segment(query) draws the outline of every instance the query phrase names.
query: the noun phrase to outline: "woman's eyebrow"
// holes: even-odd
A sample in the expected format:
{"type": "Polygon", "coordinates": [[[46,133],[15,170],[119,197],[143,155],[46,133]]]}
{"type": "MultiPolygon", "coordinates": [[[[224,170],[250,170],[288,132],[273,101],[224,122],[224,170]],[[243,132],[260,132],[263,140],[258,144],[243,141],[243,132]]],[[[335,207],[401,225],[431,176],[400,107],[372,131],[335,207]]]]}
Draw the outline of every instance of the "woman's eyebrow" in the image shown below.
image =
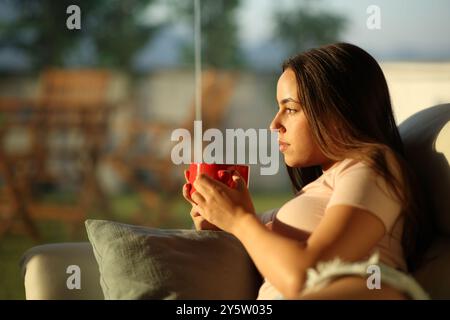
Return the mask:
{"type": "Polygon", "coordinates": [[[288,97],[290,98],[285,98],[280,101],[280,104],[283,105],[289,102],[293,102],[299,104],[299,101],[296,101],[295,99],[288,97]]]}

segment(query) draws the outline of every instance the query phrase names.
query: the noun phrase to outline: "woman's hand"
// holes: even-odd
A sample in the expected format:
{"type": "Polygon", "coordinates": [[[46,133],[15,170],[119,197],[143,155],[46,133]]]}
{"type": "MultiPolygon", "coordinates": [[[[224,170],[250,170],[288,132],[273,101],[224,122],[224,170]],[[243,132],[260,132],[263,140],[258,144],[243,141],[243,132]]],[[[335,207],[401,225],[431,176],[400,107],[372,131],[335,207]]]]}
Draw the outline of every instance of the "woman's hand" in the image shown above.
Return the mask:
{"type": "Polygon", "coordinates": [[[214,225],[209,222],[198,213],[196,208],[194,207],[193,206],[190,212],[190,215],[193,221],[196,230],[207,230],[222,231],[218,227],[214,225]]]}
{"type": "Polygon", "coordinates": [[[194,186],[196,190],[192,195],[192,200],[197,204],[195,207],[199,214],[209,222],[214,225],[227,232],[234,233],[238,225],[242,222],[244,217],[250,215],[255,215],[255,210],[248,190],[244,180],[237,171],[232,172],[227,172],[232,176],[233,184],[231,188],[219,181],[215,180],[208,176],[203,174],[199,175],[194,182],[194,186]]]}
{"type": "Polygon", "coordinates": [[[190,191],[191,185],[189,184],[189,180],[187,174],[187,170],[185,170],[184,173],[186,181],[186,184],[183,185],[183,196],[192,206],[192,208],[190,212],[190,215],[194,223],[196,230],[211,230],[220,231],[221,229],[210,223],[204,218],[199,214],[196,208],[196,204],[194,203],[190,197],[190,191]]]}

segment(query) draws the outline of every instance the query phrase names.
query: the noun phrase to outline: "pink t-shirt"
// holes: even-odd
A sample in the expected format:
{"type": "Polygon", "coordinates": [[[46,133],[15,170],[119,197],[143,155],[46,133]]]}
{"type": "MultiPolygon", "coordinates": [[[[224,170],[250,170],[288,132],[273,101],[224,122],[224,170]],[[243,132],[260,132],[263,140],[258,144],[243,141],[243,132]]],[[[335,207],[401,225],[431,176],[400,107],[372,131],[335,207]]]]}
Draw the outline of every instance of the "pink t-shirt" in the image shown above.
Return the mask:
{"type": "MultiPolygon", "coordinates": [[[[369,257],[377,249],[380,254],[380,261],[388,265],[403,271],[407,270],[401,243],[403,228],[403,215],[401,215],[401,203],[389,190],[384,180],[363,162],[351,159],[346,159],[336,163],[324,172],[319,178],[305,186],[295,197],[280,208],[273,221],[272,230],[281,234],[305,241],[318,225],[329,207],[340,204],[354,206],[369,211],[378,217],[385,224],[386,232],[384,236],[372,251],[366,256],[369,257]]],[[[266,280],[259,291],[258,299],[273,299],[281,294],[266,280]]]]}

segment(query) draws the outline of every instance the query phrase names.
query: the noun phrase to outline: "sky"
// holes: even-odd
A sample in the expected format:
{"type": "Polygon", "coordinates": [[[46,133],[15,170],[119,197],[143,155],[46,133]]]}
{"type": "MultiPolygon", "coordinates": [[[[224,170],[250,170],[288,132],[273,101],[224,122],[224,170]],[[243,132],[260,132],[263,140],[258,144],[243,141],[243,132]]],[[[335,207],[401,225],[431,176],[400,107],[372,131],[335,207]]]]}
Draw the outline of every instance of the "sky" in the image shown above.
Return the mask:
{"type": "MultiPolygon", "coordinates": [[[[341,40],[355,44],[365,49],[379,61],[450,61],[450,0],[310,0],[318,9],[342,14],[349,20],[341,40]],[[380,9],[380,29],[370,30],[366,24],[371,15],[367,10],[372,4],[380,9]]],[[[293,8],[300,0],[242,0],[236,16],[242,48],[247,60],[257,69],[278,69],[280,63],[285,57],[283,51],[273,40],[274,23],[272,17],[275,10],[293,8]]],[[[189,40],[193,35],[192,31],[175,24],[163,30],[150,42],[145,44],[142,50],[136,54],[135,65],[138,70],[144,70],[176,66],[179,62],[178,55],[180,44],[189,40]]],[[[27,58],[15,49],[0,47],[0,69],[14,66],[15,69],[27,69],[27,58]]],[[[159,5],[152,5],[142,13],[142,20],[154,24],[169,19],[171,14],[168,0],[159,0],[159,5]]],[[[0,21],[6,21],[14,16],[4,0],[1,0],[0,21]]]]}
{"type": "MultiPolygon", "coordinates": [[[[416,59],[441,59],[450,60],[450,0],[357,0],[322,0],[316,1],[323,10],[340,13],[346,16],[349,21],[343,40],[357,44],[372,52],[381,60],[401,59],[402,57],[416,59]],[[380,10],[380,30],[369,30],[365,24],[370,15],[366,10],[371,5],[377,5],[380,10]]],[[[290,7],[295,6],[296,0],[282,0],[278,1],[264,0],[245,0],[243,6],[238,14],[242,40],[248,43],[256,44],[269,38],[273,29],[270,17],[276,7],[290,7]]]]}
{"type": "MultiPolygon", "coordinates": [[[[353,43],[365,49],[379,61],[450,61],[450,0],[319,0],[310,0],[317,9],[340,14],[346,17],[348,22],[343,34],[342,41],[353,43]],[[367,12],[368,8],[374,5],[379,7],[380,29],[368,29],[367,23],[374,11],[367,12]]],[[[287,10],[296,6],[299,0],[243,0],[236,16],[240,35],[241,45],[249,63],[256,69],[278,69],[281,62],[285,59],[285,54],[273,40],[274,25],[273,20],[273,13],[280,9],[287,10]]],[[[188,31],[176,27],[170,31],[166,30],[145,50],[140,53],[137,65],[142,69],[152,65],[171,66],[177,58],[175,51],[179,40],[192,36],[192,30],[188,31]]],[[[162,5],[151,8],[146,15],[148,21],[163,21],[169,14],[162,0],[162,5]]]]}

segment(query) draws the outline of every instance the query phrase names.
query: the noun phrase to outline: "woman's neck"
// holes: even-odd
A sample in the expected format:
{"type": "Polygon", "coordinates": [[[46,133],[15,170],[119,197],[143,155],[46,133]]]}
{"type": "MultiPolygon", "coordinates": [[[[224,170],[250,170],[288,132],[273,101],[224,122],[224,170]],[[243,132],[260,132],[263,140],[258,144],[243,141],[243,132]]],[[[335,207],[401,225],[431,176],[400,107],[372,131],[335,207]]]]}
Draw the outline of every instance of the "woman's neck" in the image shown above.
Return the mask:
{"type": "Polygon", "coordinates": [[[337,164],[339,161],[330,160],[329,162],[324,163],[321,165],[322,169],[323,174],[324,173],[326,172],[337,164]]]}

